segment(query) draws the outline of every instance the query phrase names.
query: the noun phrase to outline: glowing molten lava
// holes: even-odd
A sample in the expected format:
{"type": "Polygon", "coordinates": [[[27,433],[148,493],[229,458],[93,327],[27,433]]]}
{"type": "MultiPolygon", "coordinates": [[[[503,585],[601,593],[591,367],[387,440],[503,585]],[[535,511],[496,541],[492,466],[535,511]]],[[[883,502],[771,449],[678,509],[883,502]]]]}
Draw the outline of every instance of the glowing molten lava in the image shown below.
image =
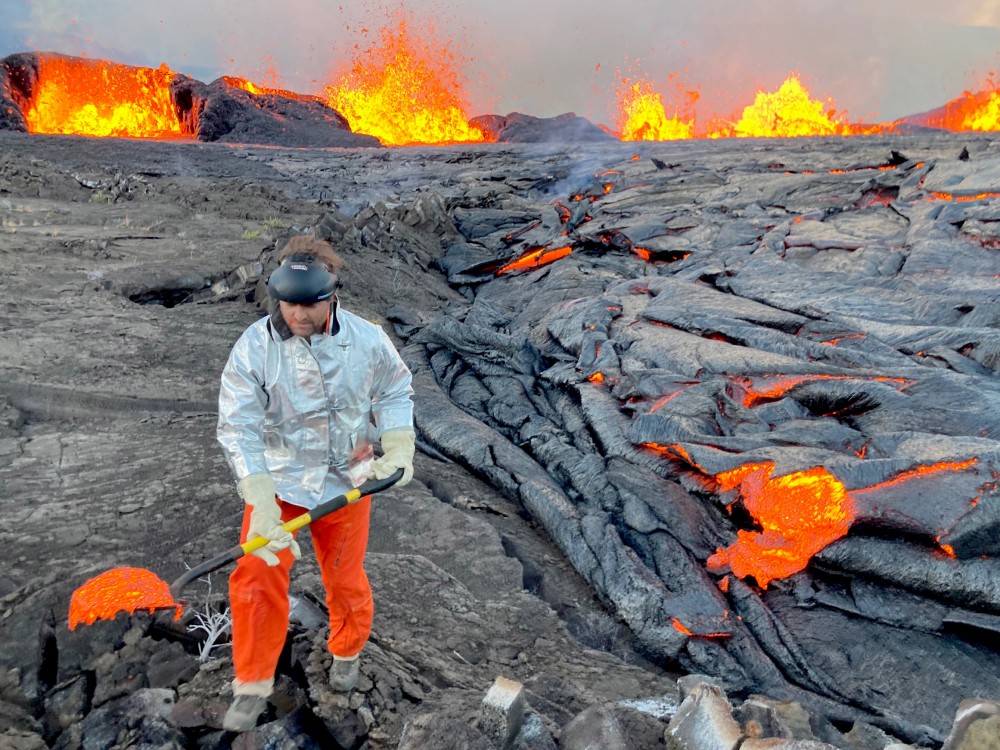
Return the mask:
{"type": "Polygon", "coordinates": [[[274,95],[296,100],[303,101],[316,100],[321,101],[318,97],[300,94],[284,89],[255,84],[244,78],[228,76],[223,76],[223,80],[229,85],[255,95],[261,96],[266,95],[274,95]]]}
{"type": "Polygon", "coordinates": [[[182,606],[174,600],[169,590],[169,585],[146,569],[125,567],[110,570],[89,580],[72,594],[69,613],[69,629],[73,630],[80,623],[90,625],[98,619],[113,619],[121,610],[131,614],[140,609],[152,610],[175,607],[175,619],[180,619],[182,606]]]}
{"type": "Polygon", "coordinates": [[[180,136],[182,132],[176,109],[171,98],[169,86],[175,75],[165,64],[158,69],[134,67],[100,61],[40,56],[38,76],[30,103],[23,109],[28,131],[34,133],[153,138],[180,136]]]}
{"type": "Polygon", "coordinates": [[[977,106],[971,107],[963,113],[961,126],[955,129],[975,131],[995,131],[1000,130],[1000,93],[994,91],[990,93],[989,99],[977,106]]]}
{"type": "Polygon", "coordinates": [[[756,378],[744,377],[735,377],[733,381],[744,390],[743,403],[745,407],[750,408],[764,402],[777,400],[785,395],[789,391],[802,383],[826,380],[851,380],[858,379],[894,383],[901,389],[911,385],[911,381],[901,378],[895,378],[884,376],[822,375],[814,375],[788,376],[765,376],[756,378]]]}
{"type": "Polygon", "coordinates": [[[958,472],[972,467],[977,463],[977,459],[970,459],[963,461],[954,461],[940,462],[929,465],[918,466],[883,482],[867,487],[854,490],[854,495],[874,490],[878,490],[897,485],[915,478],[929,476],[945,472],[958,472]]]}
{"type": "Polygon", "coordinates": [[[422,143],[481,142],[487,140],[482,130],[470,125],[464,111],[465,98],[462,81],[458,73],[455,55],[446,44],[439,44],[430,31],[425,39],[418,38],[408,25],[405,17],[399,11],[395,27],[385,26],[380,33],[380,44],[357,52],[350,66],[338,74],[334,83],[325,89],[328,104],[345,116],[355,132],[372,135],[389,146],[422,143]]]}
{"type": "Polygon", "coordinates": [[[672,624],[675,630],[687,636],[713,639],[718,638],[727,638],[732,636],[732,633],[722,632],[697,634],[675,617],[671,617],[672,624]]]}
{"type": "Polygon", "coordinates": [[[916,467],[878,484],[848,492],[843,485],[822,466],[772,479],[774,464],[769,461],[748,464],[715,476],[721,491],[738,488],[743,505],[761,527],[760,531],[737,531],[737,541],[725,549],[720,549],[707,560],[710,569],[718,570],[728,566],[734,575],[741,578],[751,576],[764,588],[772,580],[787,577],[804,569],[812,557],[830,543],[847,534],[856,516],[855,496],[919,478],[950,471],[961,471],[976,465],[976,459],[949,461],[916,467]]]}
{"type": "Polygon", "coordinates": [[[853,501],[841,483],[822,466],[772,479],[773,462],[750,464],[717,476],[723,490],[738,486],[745,507],[762,527],[761,531],[737,531],[737,541],[725,550],[720,549],[708,559],[709,568],[718,569],[727,565],[737,577],[744,578],[752,575],[760,586],[765,587],[771,580],[787,577],[805,568],[812,556],[829,544],[847,533],[856,515],[853,501]]]}
{"type": "Polygon", "coordinates": [[[694,121],[683,121],[675,115],[671,118],[667,116],[661,95],[645,80],[630,84],[624,81],[617,91],[618,125],[621,141],[690,139],[694,137],[694,121]]]}
{"type": "Polygon", "coordinates": [[[736,123],[731,133],[721,132],[717,135],[733,135],[741,137],[787,137],[843,135],[851,133],[851,128],[831,109],[826,111],[822,102],[811,99],[808,91],[795,75],[790,75],[775,93],[758,91],[754,103],[743,110],[742,118],[736,123]]]}
{"type": "Polygon", "coordinates": [[[497,270],[497,276],[516,271],[531,270],[549,264],[572,253],[572,247],[565,246],[553,249],[541,248],[527,253],[497,270]]]}
{"type": "Polygon", "coordinates": [[[956,131],[968,131],[991,132],[1000,130],[1000,86],[996,81],[987,80],[984,89],[976,93],[965,91],[962,96],[946,104],[942,110],[928,117],[926,125],[956,131]]]}

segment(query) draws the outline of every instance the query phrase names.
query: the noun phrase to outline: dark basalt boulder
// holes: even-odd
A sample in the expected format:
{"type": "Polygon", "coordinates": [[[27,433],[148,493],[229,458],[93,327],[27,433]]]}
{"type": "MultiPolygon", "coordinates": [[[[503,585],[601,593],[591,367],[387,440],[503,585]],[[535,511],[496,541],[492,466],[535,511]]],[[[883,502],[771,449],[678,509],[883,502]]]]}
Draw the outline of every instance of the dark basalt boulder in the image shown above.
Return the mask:
{"type": "Polygon", "coordinates": [[[8,130],[27,132],[27,126],[23,113],[23,108],[29,100],[38,74],[38,57],[31,53],[16,53],[0,60],[0,130],[8,130]]]}
{"type": "Polygon", "coordinates": [[[486,115],[470,119],[470,124],[480,128],[493,140],[504,143],[601,142],[608,142],[616,140],[614,136],[584,118],[571,113],[567,113],[551,118],[539,118],[516,112],[506,116],[486,115]]]}
{"type": "Polygon", "coordinates": [[[296,95],[290,92],[254,94],[232,85],[224,77],[207,84],[179,75],[171,85],[171,94],[186,131],[194,134],[199,140],[206,141],[311,147],[334,147],[338,148],[379,147],[380,143],[375,137],[352,133],[346,118],[316,97],[296,95]]]}

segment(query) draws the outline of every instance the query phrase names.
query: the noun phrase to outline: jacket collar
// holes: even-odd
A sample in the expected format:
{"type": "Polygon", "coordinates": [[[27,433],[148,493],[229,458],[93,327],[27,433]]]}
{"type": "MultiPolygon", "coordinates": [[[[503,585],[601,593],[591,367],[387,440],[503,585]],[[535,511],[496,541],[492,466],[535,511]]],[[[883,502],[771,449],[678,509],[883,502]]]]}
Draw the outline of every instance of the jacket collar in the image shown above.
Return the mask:
{"type": "MultiPolygon", "coordinates": [[[[290,329],[281,312],[280,305],[275,304],[275,308],[269,319],[271,329],[278,337],[280,341],[286,341],[295,335],[290,329]]],[[[331,310],[327,325],[327,330],[322,334],[316,334],[322,336],[335,336],[339,333],[341,326],[338,318],[339,306],[339,299],[335,296],[332,300],[331,310]]]]}

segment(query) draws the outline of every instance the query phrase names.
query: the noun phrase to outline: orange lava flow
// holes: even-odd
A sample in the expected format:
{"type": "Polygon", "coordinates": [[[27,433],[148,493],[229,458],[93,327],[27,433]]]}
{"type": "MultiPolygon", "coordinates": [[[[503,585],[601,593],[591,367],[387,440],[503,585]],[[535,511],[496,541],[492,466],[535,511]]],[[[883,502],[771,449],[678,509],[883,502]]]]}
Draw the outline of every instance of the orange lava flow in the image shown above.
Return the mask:
{"type": "Polygon", "coordinates": [[[695,633],[685,626],[675,617],[671,617],[673,628],[685,635],[694,637],[695,633]]]}
{"type": "Polygon", "coordinates": [[[240,89],[255,95],[274,95],[296,100],[303,101],[317,100],[320,98],[310,95],[305,95],[296,93],[288,90],[260,85],[258,85],[244,78],[229,76],[223,76],[223,79],[229,86],[240,89]]]}
{"type": "Polygon", "coordinates": [[[959,472],[972,467],[978,462],[976,458],[963,461],[952,461],[940,462],[928,465],[919,466],[897,475],[891,479],[868,487],[857,489],[852,492],[856,494],[876,490],[884,489],[888,487],[897,485],[915,478],[937,474],[949,471],[959,472]]]}
{"type": "Polygon", "coordinates": [[[663,407],[670,401],[682,392],[683,388],[679,388],[672,393],[668,394],[657,399],[648,411],[647,414],[652,414],[654,413],[663,407]]]}
{"type": "Polygon", "coordinates": [[[566,246],[553,249],[541,248],[526,254],[502,267],[495,272],[500,275],[516,271],[534,269],[551,263],[572,253],[572,247],[566,246]]]}
{"type": "Polygon", "coordinates": [[[152,611],[163,608],[175,607],[175,619],[180,619],[182,608],[173,598],[169,590],[169,585],[146,569],[124,567],[113,569],[88,580],[72,594],[69,612],[69,629],[73,630],[80,623],[90,625],[98,619],[113,619],[121,610],[131,614],[140,609],[152,611]]]}
{"type": "Polygon", "coordinates": [[[986,192],[974,195],[957,195],[941,192],[931,192],[932,199],[947,200],[958,202],[969,202],[998,197],[1000,197],[1000,193],[994,192],[986,192]]]}
{"type": "MultiPolygon", "coordinates": [[[[915,479],[951,471],[962,471],[976,465],[977,458],[960,461],[947,461],[916,467],[878,484],[849,491],[822,466],[772,479],[774,464],[768,461],[747,464],[715,476],[720,492],[737,488],[743,505],[761,527],[760,531],[737,531],[737,541],[725,549],[720,549],[706,561],[710,569],[719,570],[727,567],[739,578],[751,576],[765,589],[770,581],[787,577],[804,569],[814,554],[847,533],[856,516],[855,496],[915,479]]],[[[946,545],[940,545],[945,554],[953,555],[955,551],[946,545]]]]}
{"type": "Polygon", "coordinates": [[[766,587],[771,580],[787,577],[804,569],[812,557],[830,543],[846,534],[856,515],[854,502],[842,484],[824,468],[818,467],[771,479],[774,466],[770,461],[745,466],[717,476],[722,488],[739,486],[744,505],[761,527],[761,531],[737,531],[737,541],[725,549],[720,549],[708,559],[709,569],[720,569],[726,566],[739,578],[753,576],[759,586],[766,587]]]}
{"type": "Polygon", "coordinates": [[[850,340],[861,339],[865,338],[865,334],[860,333],[854,334],[837,337],[824,341],[819,342],[824,345],[834,346],[838,345],[841,341],[850,340]]]}
{"type": "Polygon", "coordinates": [[[675,617],[671,617],[672,624],[675,630],[689,637],[705,638],[712,639],[719,639],[731,637],[731,633],[722,632],[702,634],[697,634],[691,630],[675,617]]]}
{"type": "Polygon", "coordinates": [[[622,141],[635,141],[648,140],[659,141],[689,139],[694,138],[694,121],[684,121],[675,115],[671,117],[667,115],[662,97],[647,81],[639,81],[634,83],[622,82],[617,91],[618,130],[622,141]]]}
{"type": "Polygon", "coordinates": [[[106,137],[133,137],[152,138],[175,137],[182,135],[181,125],[168,88],[175,75],[165,64],[158,69],[134,67],[101,61],[40,56],[39,73],[32,100],[23,111],[29,133],[66,134],[106,137]]]}
{"type": "Polygon", "coordinates": [[[751,408],[763,402],[777,400],[790,390],[803,383],[824,380],[837,380],[860,379],[894,383],[901,387],[905,387],[911,383],[907,379],[882,376],[872,377],[845,375],[818,375],[788,376],[767,376],[760,378],[737,377],[733,379],[745,392],[743,402],[745,407],[751,408]]]}
{"type": "Polygon", "coordinates": [[[396,13],[395,26],[387,25],[381,30],[379,42],[365,49],[355,48],[355,59],[335,76],[334,82],[325,88],[327,104],[345,116],[355,132],[371,135],[388,145],[427,144],[486,141],[487,137],[481,129],[470,125],[464,112],[466,99],[455,53],[445,44],[438,42],[430,28],[422,38],[412,28],[402,10],[396,13]]]}

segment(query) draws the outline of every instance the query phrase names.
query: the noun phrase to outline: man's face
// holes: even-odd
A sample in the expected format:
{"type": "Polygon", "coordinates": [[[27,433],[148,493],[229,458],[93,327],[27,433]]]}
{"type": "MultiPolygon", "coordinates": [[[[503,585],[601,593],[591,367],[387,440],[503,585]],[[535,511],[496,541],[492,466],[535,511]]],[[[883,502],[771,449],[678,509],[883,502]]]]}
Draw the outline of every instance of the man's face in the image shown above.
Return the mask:
{"type": "Polygon", "coordinates": [[[321,333],[326,329],[327,322],[331,307],[331,300],[325,300],[309,304],[292,303],[279,299],[279,305],[282,316],[288,325],[293,334],[306,338],[314,334],[321,333]]]}

